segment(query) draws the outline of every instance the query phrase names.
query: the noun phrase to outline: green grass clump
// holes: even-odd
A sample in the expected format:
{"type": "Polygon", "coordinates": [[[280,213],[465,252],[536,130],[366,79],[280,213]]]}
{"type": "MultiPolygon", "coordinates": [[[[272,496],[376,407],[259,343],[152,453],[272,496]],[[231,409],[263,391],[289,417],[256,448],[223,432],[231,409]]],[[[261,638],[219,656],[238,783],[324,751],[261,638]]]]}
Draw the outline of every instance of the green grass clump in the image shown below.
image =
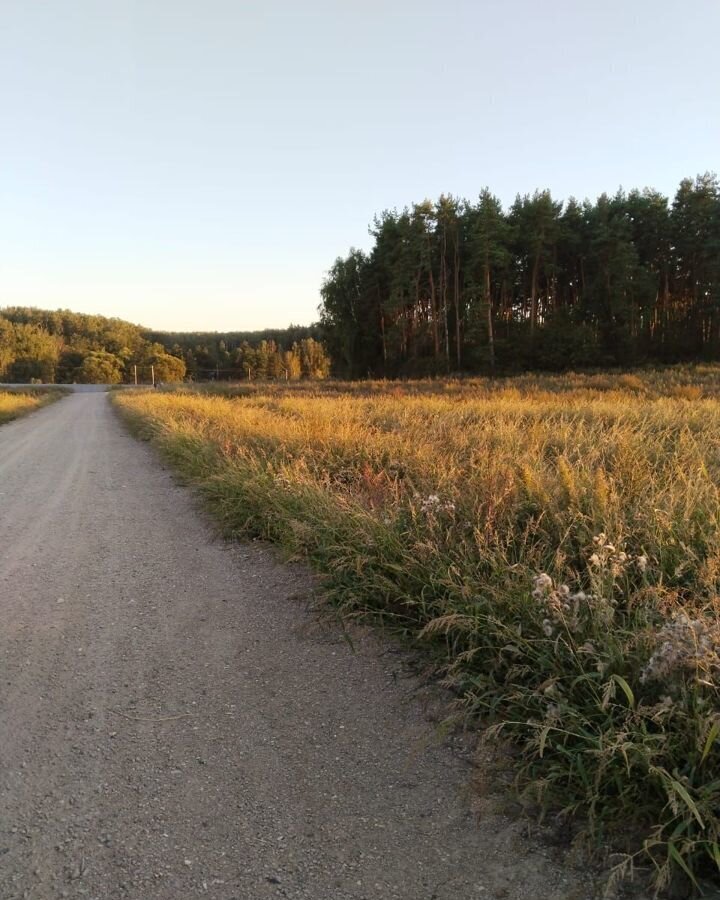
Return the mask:
{"type": "Polygon", "coordinates": [[[280,386],[237,386],[213,392],[122,392],[113,399],[125,414],[159,446],[180,472],[199,484],[229,532],[274,540],[327,575],[327,593],[347,615],[379,620],[418,645],[427,646],[444,678],[460,694],[463,713],[519,747],[519,786],[535,804],[575,822],[577,838],[590,848],[611,843],[626,853],[618,874],[649,863],[659,888],[680,877],[695,884],[720,872],[720,628],[718,624],[720,573],[720,367],[705,366],[640,373],[391,384],[280,386]]]}

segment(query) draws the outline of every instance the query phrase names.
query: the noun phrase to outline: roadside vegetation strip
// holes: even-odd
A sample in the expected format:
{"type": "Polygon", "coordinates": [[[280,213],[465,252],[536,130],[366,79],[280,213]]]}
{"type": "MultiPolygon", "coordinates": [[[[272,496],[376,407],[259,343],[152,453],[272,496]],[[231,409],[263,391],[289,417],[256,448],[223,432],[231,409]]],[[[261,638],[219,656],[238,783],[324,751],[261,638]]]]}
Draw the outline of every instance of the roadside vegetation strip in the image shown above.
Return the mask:
{"type": "Polygon", "coordinates": [[[22,389],[0,390],[0,425],[19,417],[61,398],[65,392],[60,389],[22,389]]]}
{"type": "Polygon", "coordinates": [[[228,532],[271,539],[325,573],[328,595],[347,616],[372,618],[430,652],[439,672],[460,693],[463,715],[519,746],[519,785],[534,803],[574,820],[577,838],[589,847],[612,844],[627,851],[617,877],[640,865],[650,866],[656,884],[717,878],[720,867],[720,600],[720,479],[718,369],[706,367],[658,373],[533,379],[503,383],[474,381],[424,388],[390,384],[362,393],[355,385],[299,390],[266,389],[235,398],[191,392],[120,392],[112,398],[136,431],[153,440],[180,474],[199,485],[228,532]]]}

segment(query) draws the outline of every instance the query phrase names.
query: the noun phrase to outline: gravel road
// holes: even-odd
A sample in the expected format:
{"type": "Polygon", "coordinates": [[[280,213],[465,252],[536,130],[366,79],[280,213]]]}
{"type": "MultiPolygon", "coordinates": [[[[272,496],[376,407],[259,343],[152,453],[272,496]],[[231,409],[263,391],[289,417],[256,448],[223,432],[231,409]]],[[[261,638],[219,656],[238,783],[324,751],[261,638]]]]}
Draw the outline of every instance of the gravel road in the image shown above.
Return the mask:
{"type": "Polygon", "coordinates": [[[283,565],[269,547],[227,545],[214,536],[187,489],[177,486],[147,446],[128,436],[103,393],[79,393],[0,429],[0,892],[2,900],[73,898],[155,900],[288,898],[312,900],[475,900],[481,898],[583,900],[593,893],[554,853],[524,836],[527,824],[494,811],[496,800],[472,799],[472,768],[453,747],[428,740],[430,726],[419,701],[407,698],[414,685],[397,653],[385,652],[370,638],[353,651],[336,631],[320,630],[302,601],[313,585],[303,568],[283,565]]]}

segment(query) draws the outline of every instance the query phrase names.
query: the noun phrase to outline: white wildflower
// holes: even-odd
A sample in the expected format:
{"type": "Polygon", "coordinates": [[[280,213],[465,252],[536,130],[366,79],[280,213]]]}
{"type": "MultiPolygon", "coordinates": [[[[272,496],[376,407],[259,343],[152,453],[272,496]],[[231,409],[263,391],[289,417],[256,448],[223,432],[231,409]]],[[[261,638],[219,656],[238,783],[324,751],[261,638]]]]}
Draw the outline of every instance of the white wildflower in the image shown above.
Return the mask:
{"type": "Polygon", "coordinates": [[[663,626],[657,633],[655,649],[640,675],[641,684],[653,680],[662,680],[676,672],[720,668],[720,631],[717,625],[710,625],[706,619],[693,619],[682,613],[663,626]]]}
{"type": "Polygon", "coordinates": [[[558,704],[553,703],[549,704],[547,709],[545,718],[550,721],[554,721],[561,718],[561,710],[558,704]]]}
{"type": "Polygon", "coordinates": [[[420,499],[420,508],[423,513],[431,515],[442,512],[454,514],[456,507],[452,501],[443,501],[439,495],[435,494],[431,494],[424,498],[420,499]]]}
{"type": "Polygon", "coordinates": [[[547,573],[541,573],[535,577],[533,582],[534,588],[534,595],[536,591],[542,595],[546,594],[553,588],[553,580],[547,573]]]}
{"type": "Polygon", "coordinates": [[[605,532],[593,537],[593,543],[596,549],[590,556],[588,561],[590,566],[597,569],[607,569],[613,578],[619,578],[624,574],[628,566],[633,562],[633,558],[624,550],[618,549],[616,545],[608,541],[605,532]]]}

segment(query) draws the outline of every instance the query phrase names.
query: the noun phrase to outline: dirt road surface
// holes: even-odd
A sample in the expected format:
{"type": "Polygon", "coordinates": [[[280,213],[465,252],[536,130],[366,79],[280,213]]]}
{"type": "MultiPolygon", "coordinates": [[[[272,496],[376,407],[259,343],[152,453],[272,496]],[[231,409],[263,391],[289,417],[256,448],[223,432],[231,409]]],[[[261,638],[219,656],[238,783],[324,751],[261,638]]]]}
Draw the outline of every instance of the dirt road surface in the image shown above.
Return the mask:
{"type": "Polygon", "coordinates": [[[76,394],[0,430],[0,896],[3,900],[73,898],[155,900],[287,898],[313,900],[478,900],[482,898],[580,900],[593,894],[550,851],[523,838],[523,823],[473,806],[470,766],[448,747],[427,741],[430,726],[408,694],[411,687],[395,654],[380,654],[375,643],[354,653],[338,635],[309,628],[313,616],[296,598],[311,586],[302,569],[284,566],[267,547],[231,547],[214,537],[186,488],[176,486],[149,449],[126,433],[103,393],[76,394]]]}

